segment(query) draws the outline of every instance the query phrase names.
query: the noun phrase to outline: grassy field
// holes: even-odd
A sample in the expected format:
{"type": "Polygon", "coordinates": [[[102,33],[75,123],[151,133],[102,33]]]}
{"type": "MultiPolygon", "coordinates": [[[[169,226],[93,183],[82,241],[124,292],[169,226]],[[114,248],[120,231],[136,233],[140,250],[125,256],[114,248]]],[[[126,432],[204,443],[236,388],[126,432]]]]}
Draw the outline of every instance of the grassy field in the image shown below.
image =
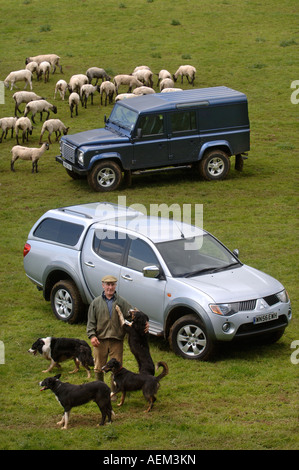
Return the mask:
{"type": "MultiPolygon", "coordinates": [[[[27,56],[53,52],[60,55],[64,73],[51,75],[49,83],[33,82],[33,90],[53,102],[55,83],[60,78],[69,79],[72,74],[83,73],[91,66],[103,67],[110,74],[131,73],[136,65],[148,64],[155,73],[164,68],[174,73],[180,64],[189,63],[197,68],[195,87],[226,85],[246,93],[248,97],[251,126],[251,151],[241,174],[232,169],[227,180],[220,182],[205,182],[183,171],[169,175],[135,177],[131,188],[103,196],[92,192],[85,181],[73,181],[54,159],[59,153],[59,143],[54,143],[40,161],[38,174],[32,175],[30,162],[16,161],[14,174],[10,170],[10,151],[16,140],[9,137],[0,144],[1,256],[0,274],[1,302],[0,339],[5,345],[5,363],[0,365],[0,448],[12,450],[42,449],[157,450],[255,449],[259,450],[298,449],[298,387],[299,365],[291,363],[292,341],[299,340],[298,301],[298,105],[291,104],[291,83],[298,78],[298,9],[296,0],[266,0],[262,2],[247,0],[111,0],[108,7],[95,0],[52,1],[24,0],[1,1],[1,19],[0,81],[11,71],[23,68],[27,56]],[[26,352],[36,338],[50,335],[86,338],[85,325],[65,325],[54,318],[50,307],[23,273],[22,251],[30,227],[46,209],[65,205],[103,200],[117,202],[120,195],[125,196],[128,205],[139,203],[149,208],[151,203],[203,204],[205,227],[232,249],[239,248],[241,260],[276,277],[285,285],[292,300],[293,320],[280,341],[272,345],[224,345],[212,362],[194,362],[181,359],[171,352],[166,341],[150,338],[153,361],[166,360],[171,373],[162,381],[157,402],[152,413],[144,415],[145,403],[141,392],[132,393],[120,410],[113,404],[116,416],[113,425],[98,428],[99,415],[94,402],[72,411],[69,431],[61,431],[55,426],[63,411],[51,392],[40,393],[38,383],[44,376],[45,361],[40,357],[33,357],[26,352]]],[[[79,108],[79,116],[71,119],[67,103],[57,98],[58,116],[74,132],[103,126],[104,114],[110,115],[111,107],[100,107],[98,94],[93,107],[79,108]]],[[[63,364],[62,380],[80,384],[86,380],[85,371],[71,376],[72,363],[63,364]]],[[[5,89],[5,103],[0,105],[0,118],[14,114],[13,92],[5,89]]],[[[135,361],[125,343],[124,361],[127,368],[136,370],[135,361]]],[[[37,117],[37,124],[28,143],[37,147],[41,125],[37,117]]]]}

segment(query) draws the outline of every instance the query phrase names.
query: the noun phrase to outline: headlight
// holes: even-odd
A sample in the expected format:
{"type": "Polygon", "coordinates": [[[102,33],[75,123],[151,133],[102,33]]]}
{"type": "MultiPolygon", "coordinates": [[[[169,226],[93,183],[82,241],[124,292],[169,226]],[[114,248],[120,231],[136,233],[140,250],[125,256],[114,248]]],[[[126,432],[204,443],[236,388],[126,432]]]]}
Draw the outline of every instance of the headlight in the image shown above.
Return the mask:
{"type": "Polygon", "coordinates": [[[78,157],[78,163],[82,165],[83,167],[84,163],[84,152],[80,151],[79,150],[78,157]]]}
{"type": "Polygon", "coordinates": [[[284,290],[276,294],[278,298],[281,302],[285,303],[289,302],[289,297],[287,292],[284,288],[284,290]]]}
{"type": "Polygon", "coordinates": [[[226,303],[224,304],[210,304],[209,306],[213,313],[220,315],[227,316],[231,315],[238,312],[239,303],[226,303]]]}

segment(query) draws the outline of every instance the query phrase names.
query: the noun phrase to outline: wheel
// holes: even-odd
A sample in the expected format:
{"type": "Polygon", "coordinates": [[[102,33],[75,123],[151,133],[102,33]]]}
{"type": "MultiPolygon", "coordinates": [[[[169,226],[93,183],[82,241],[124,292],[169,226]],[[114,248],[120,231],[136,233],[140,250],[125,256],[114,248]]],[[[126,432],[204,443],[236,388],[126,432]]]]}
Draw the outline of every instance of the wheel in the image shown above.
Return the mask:
{"type": "Polygon", "coordinates": [[[187,315],[178,319],[172,326],[170,330],[169,340],[171,348],[176,354],[188,359],[207,360],[213,352],[214,346],[208,335],[205,327],[199,318],[194,315],[187,315]]]}
{"type": "Polygon", "coordinates": [[[97,164],[93,167],[87,178],[88,179],[88,183],[93,190],[98,191],[106,192],[114,190],[118,188],[121,182],[122,178],[122,173],[119,165],[114,162],[110,161],[105,161],[97,164]]]}
{"type": "Polygon", "coordinates": [[[51,291],[50,297],[52,309],[54,314],[59,320],[70,323],[74,323],[78,322],[85,308],[78,290],[76,286],[72,281],[66,280],[61,280],[54,285],[51,291]]]}
{"type": "Polygon", "coordinates": [[[230,160],[228,156],[225,152],[216,149],[206,153],[202,159],[199,163],[199,171],[202,177],[207,180],[220,180],[225,178],[229,172],[230,168],[230,160]]]}

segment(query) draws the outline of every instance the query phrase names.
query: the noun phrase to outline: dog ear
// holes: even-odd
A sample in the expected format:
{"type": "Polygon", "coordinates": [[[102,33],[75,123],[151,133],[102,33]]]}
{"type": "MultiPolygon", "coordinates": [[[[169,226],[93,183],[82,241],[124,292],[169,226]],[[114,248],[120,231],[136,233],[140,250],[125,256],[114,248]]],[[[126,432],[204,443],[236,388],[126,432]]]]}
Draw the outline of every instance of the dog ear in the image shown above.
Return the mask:
{"type": "Polygon", "coordinates": [[[61,374],[57,374],[57,375],[52,378],[56,378],[54,379],[59,380],[61,376],[61,374]]]}

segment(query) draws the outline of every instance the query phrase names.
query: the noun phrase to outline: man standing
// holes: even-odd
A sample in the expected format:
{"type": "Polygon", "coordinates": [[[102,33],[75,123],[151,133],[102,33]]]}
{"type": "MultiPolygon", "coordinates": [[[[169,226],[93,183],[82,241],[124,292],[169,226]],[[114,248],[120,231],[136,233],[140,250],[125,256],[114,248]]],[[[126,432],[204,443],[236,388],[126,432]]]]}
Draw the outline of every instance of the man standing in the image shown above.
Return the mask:
{"type": "Polygon", "coordinates": [[[101,369],[107,362],[108,356],[116,358],[122,364],[123,352],[123,341],[125,334],[119,320],[117,312],[115,308],[117,304],[122,311],[125,318],[129,316],[128,310],[132,307],[127,301],[117,294],[116,289],[117,278],[111,275],[103,276],[102,283],[103,291],[101,295],[93,300],[88,311],[87,334],[94,348],[94,358],[95,364],[94,369],[97,380],[103,380],[104,374],[101,369]]]}

